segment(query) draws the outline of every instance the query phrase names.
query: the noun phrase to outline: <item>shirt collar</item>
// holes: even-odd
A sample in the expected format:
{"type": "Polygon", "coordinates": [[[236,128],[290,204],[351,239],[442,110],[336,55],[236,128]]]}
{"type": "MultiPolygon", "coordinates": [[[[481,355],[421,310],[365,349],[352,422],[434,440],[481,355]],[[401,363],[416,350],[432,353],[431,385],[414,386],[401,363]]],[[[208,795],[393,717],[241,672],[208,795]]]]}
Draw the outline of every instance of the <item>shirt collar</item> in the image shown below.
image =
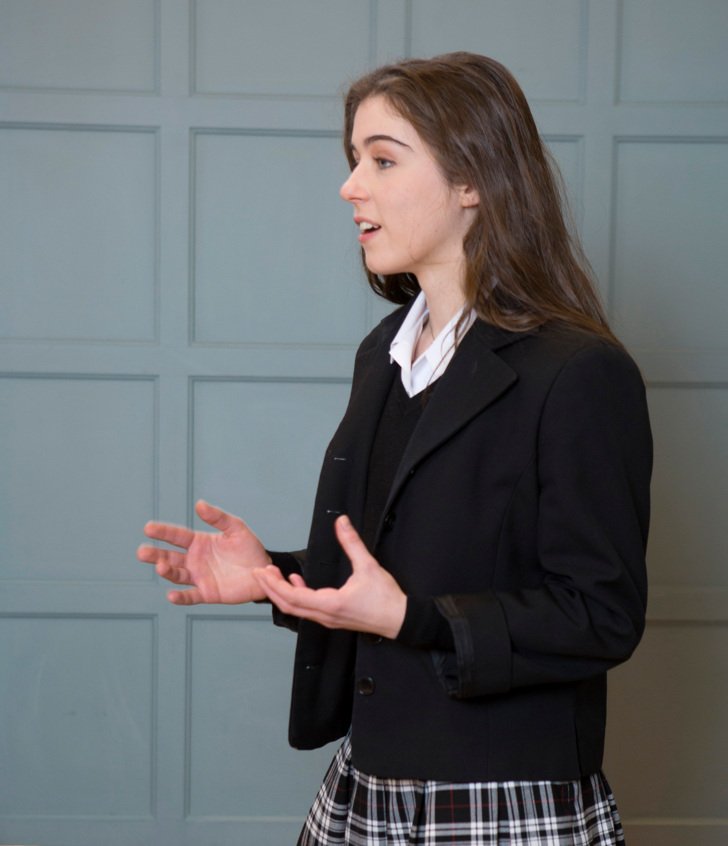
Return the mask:
{"type": "MultiPolygon", "coordinates": [[[[415,349],[429,313],[424,293],[421,291],[413,303],[405,319],[390,346],[390,362],[400,365],[402,382],[409,396],[414,396],[443,374],[455,351],[455,329],[466,307],[461,308],[438,334],[426,351],[414,363],[412,360],[415,349]]],[[[471,308],[460,338],[469,329],[477,316],[471,308]]]]}

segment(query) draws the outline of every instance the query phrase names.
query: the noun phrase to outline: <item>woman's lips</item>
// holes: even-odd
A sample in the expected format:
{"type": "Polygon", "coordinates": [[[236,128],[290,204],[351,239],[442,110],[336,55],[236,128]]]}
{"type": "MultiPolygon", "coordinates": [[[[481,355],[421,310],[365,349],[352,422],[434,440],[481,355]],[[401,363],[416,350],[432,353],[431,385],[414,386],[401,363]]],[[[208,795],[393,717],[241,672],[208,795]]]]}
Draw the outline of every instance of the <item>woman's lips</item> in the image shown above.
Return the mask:
{"type": "Polygon", "coordinates": [[[379,231],[380,227],[372,222],[364,220],[356,221],[359,229],[359,234],[358,238],[359,242],[363,244],[367,242],[379,231]]]}

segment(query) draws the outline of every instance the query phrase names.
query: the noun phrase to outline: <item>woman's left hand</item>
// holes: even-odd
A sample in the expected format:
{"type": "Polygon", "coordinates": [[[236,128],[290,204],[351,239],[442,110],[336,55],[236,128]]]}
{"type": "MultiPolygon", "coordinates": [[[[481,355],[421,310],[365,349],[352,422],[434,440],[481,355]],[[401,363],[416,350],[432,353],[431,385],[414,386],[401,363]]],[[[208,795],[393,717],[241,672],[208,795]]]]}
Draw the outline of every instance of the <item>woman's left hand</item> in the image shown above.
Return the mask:
{"type": "Polygon", "coordinates": [[[328,628],[367,632],[395,639],[404,621],[407,597],[389,572],[384,569],[369,552],[347,516],[340,516],[335,523],[336,537],[352,564],[352,574],[341,588],[324,588],[316,590],[307,587],[302,577],[297,574],[290,575],[290,581],[286,580],[278,568],[272,565],[253,571],[262,589],[270,600],[281,612],[316,622],[328,628]]]}

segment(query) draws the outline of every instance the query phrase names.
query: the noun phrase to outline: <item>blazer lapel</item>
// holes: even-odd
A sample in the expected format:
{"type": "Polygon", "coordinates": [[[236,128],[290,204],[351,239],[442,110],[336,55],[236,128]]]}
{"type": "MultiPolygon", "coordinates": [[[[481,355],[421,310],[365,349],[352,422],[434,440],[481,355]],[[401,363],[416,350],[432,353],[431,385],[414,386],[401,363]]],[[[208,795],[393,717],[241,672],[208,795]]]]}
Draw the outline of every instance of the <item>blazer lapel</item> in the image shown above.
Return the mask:
{"type": "Polygon", "coordinates": [[[427,405],[399,464],[384,513],[386,513],[412,468],[495,400],[517,380],[517,373],[496,354],[495,350],[524,338],[527,333],[508,332],[477,320],[463,339],[427,405]]]}

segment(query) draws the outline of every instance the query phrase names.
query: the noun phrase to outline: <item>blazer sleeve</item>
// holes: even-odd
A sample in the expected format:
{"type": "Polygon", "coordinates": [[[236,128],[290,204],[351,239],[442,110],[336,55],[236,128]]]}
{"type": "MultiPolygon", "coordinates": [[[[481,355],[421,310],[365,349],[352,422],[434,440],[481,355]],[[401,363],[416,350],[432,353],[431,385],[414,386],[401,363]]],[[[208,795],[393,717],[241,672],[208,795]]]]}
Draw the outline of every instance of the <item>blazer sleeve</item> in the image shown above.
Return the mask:
{"type": "MultiPolygon", "coordinates": [[[[301,550],[293,552],[279,552],[267,550],[268,553],[274,565],[280,569],[285,578],[287,578],[294,573],[302,574],[306,558],[306,550],[301,550]]],[[[263,601],[271,605],[272,609],[272,616],[274,624],[298,632],[299,618],[292,615],[284,614],[274,605],[267,600],[263,601]]]]}
{"type": "Polygon", "coordinates": [[[539,485],[537,531],[538,562],[543,578],[536,586],[471,595],[448,595],[435,598],[437,607],[450,623],[456,650],[437,654],[436,666],[449,695],[462,698],[506,692],[527,685],[574,681],[597,675],[630,657],[644,630],[647,587],[645,553],[648,525],[652,446],[644,386],[636,365],[620,348],[600,343],[577,352],[562,366],[542,406],[536,459],[539,485]]]}

